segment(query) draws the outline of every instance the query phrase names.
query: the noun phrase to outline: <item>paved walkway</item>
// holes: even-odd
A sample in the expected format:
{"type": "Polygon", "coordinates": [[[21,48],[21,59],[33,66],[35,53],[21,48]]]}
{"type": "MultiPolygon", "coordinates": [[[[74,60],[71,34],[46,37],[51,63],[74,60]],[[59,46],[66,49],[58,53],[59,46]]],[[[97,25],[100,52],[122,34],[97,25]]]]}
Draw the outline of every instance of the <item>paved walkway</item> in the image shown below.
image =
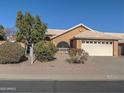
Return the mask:
{"type": "Polygon", "coordinates": [[[44,63],[39,62],[35,62],[35,63],[31,65],[29,61],[24,62],[19,64],[0,64],[0,79],[11,80],[27,79],[34,80],[71,80],[124,80],[124,57],[117,57],[119,58],[113,57],[89,57],[89,60],[83,64],[70,64],[65,61],[68,56],[66,55],[57,55],[57,59],[53,61],[44,63]]]}

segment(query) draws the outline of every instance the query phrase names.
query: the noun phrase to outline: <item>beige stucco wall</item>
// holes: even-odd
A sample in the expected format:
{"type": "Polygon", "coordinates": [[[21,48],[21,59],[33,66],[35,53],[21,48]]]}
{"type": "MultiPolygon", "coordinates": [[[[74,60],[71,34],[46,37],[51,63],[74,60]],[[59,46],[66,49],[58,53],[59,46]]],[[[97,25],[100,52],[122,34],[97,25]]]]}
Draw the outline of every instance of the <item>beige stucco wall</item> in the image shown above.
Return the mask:
{"type": "Polygon", "coordinates": [[[114,41],[113,44],[113,53],[114,51],[113,56],[118,56],[119,54],[119,52],[118,41],[114,41]]]}
{"type": "Polygon", "coordinates": [[[77,49],[81,49],[82,41],[81,40],[77,40],[76,43],[76,47],[77,49]]]}
{"type": "Polygon", "coordinates": [[[76,35],[84,31],[89,31],[87,29],[81,26],[79,27],[78,27],[68,32],[57,37],[53,39],[52,40],[53,43],[57,46],[58,43],[64,41],[66,41],[70,46],[70,40],[76,35]]]}

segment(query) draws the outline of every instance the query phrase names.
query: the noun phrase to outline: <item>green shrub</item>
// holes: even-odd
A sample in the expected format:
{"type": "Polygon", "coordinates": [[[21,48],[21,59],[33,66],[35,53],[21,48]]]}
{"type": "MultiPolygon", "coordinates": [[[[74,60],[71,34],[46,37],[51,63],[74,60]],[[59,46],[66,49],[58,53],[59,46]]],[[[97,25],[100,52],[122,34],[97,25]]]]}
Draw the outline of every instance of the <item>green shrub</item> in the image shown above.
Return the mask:
{"type": "Polygon", "coordinates": [[[42,62],[45,61],[49,61],[54,59],[54,56],[57,51],[57,49],[53,43],[49,41],[40,41],[42,42],[37,42],[39,43],[35,44],[34,48],[35,52],[35,55],[37,59],[38,60],[42,62]]]}
{"type": "Polygon", "coordinates": [[[18,63],[23,60],[24,56],[24,48],[22,48],[20,44],[16,43],[8,42],[6,42],[1,45],[0,46],[0,62],[1,64],[14,63],[18,63]]]}
{"type": "Polygon", "coordinates": [[[87,52],[86,52],[82,49],[77,49],[71,48],[73,49],[69,49],[68,52],[68,53],[70,57],[70,59],[67,59],[68,62],[73,63],[83,63],[84,65],[84,62],[88,59],[88,55],[89,56],[87,52]]]}

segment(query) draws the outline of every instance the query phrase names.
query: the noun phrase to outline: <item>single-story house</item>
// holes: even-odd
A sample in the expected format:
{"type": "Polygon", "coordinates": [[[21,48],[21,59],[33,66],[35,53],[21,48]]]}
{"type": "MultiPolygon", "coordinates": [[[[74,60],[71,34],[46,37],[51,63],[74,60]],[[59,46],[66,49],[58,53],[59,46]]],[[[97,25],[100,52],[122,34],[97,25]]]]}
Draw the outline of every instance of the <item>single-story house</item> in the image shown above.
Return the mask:
{"type": "Polygon", "coordinates": [[[124,33],[114,33],[102,32],[94,30],[88,27],[83,24],[78,24],[80,25],[77,25],[73,27],[66,30],[60,29],[48,29],[48,31],[46,33],[47,37],[45,38],[50,40],[60,49],[65,49],[72,48],[83,49],[87,52],[88,52],[90,56],[124,56],[124,33]]]}

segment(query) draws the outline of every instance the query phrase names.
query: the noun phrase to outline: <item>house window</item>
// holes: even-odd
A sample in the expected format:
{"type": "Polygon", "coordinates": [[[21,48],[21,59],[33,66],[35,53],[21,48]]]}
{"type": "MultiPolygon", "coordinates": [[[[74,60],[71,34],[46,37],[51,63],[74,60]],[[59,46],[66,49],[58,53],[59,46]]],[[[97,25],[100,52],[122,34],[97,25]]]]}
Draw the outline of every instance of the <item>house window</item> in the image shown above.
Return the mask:
{"type": "Polygon", "coordinates": [[[108,42],[105,43],[108,44],[108,42]]]}
{"type": "Polygon", "coordinates": [[[85,43],[85,41],[82,41],[82,43],[85,43]]]}
{"type": "Polygon", "coordinates": [[[102,42],[103,45],[105,42],[102,42]]]}
{"type": "Polygon", "coordinates": [[[109,43],[112,44],[112,42],[109,43]]]}
{"type": "Polygon", "coordinates": [[[57,48],[69,48],[70,47],[68,43],[64,41],[62,41],[57,44],[57,48]]]}
{"type": "Polygon", "coordinates": [[[94,41],[90,41],[91,45],[93,42],[94,41]]]}
{"type": "Polygon", "coordinates": [[[94,44],[97,44],[97,41],[94,41],[94,44]]]}
{"type": "Polygon", "coordinates": [[[99,40],[98,44],[102,43],[100,42],[99,40]]]}
{"type": "Polygon", "coordinates": [[[89,43],[89,41],[86,41],[86,43],[89,43]]]}

